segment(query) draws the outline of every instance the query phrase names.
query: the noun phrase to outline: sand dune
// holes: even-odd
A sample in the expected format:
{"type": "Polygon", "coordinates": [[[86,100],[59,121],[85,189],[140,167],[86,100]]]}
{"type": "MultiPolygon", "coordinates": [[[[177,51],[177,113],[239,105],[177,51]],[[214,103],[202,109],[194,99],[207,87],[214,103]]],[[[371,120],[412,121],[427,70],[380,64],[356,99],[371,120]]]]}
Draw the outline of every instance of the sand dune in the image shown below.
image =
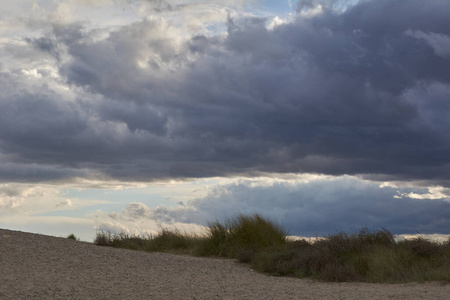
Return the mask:
{"type": "Polygon", "coordinates": [[[447,299],[450,294],[450,285],[435,282],[394,285],[353,283],[325,283],[302,279],[273,277],[254,272],[247,266],[232,260],[202,258],[156,253],[148,253],[103,247],[67,239],[0,229],[0,299],[447,299]]]}

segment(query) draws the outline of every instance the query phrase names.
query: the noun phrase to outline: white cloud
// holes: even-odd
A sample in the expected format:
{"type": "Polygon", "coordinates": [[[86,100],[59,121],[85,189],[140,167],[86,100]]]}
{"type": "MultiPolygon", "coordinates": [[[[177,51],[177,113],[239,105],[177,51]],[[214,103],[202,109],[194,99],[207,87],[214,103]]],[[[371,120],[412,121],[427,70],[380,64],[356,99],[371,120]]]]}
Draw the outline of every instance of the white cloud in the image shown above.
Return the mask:
{"type": "Polygon", "coordinates": [[[205,233],[205,227],[199,224],[182,222],[176,220],[171,214],[176,214],[178,208],[173,208],[159,207],[151,209],[142,203],[129,203],[122,212],[116,212],[110,213],[98,212],[93,214],[95,222],[95,229],[98,231],[108,232],[118,234],[123,233],[131,235],[154,235],[159,233],[165,229],[172,229],[187,233],[200,234],[205,233]]]}
{"type": "Polygon", "coordinates": [[[176,228],[189,232],[200,232],[203,227],[195,224],[187,225],[167,218],[164,207],[157,207],[152,210],[145,204],[134,203],[132,199],[144,199],[148,205],[156,206],[166,203],[186,202],[194,198],[201,197],[207,194],[208,184],[228,179],[211,178],[202,180],[173,180],[148,183],[138,182],[128,182],[109,180],[90,180],[83,178],[76,178],[68,182],[40,183],[31,184],[17,183],[0,184],[0,227],[5,228],[60,236],[72,233],[86,241],[92,241],[96,230],[105,230],[113,232],[125,232],[129,234],[155,234],[165,228],[176,228]],[[122,213],[106,212],[95,212],[100,207],[104,210],[108,210],[112,207],[122,206],[127,201],[131,202],[122,213]],[[159,216],[159,221],[155,221],[148,217],[151,211],[153,216],[159,216]]]}
{"type": "Polygon", "coordinates": [[[275,27],[286,24],[290,21],[289,20],[281,18],[280,18],[277,16],[276,16],[268,23],[267,27],[269,30],[273,30],[275,27]]]}
{"type": "Polygon", "coordinates": [[[32,69],[30,70],[21,70],[24,75],[31,79],[31,78],[35,78],[38,79],[42,78],[42,74],[40,74],[36,69],[32,69]]]}
{"type": "Polygon", "coordinates": [[[405,234],[396,236],[396,240],[399,241],[421,238],[429,240],[435,242],[442,243],[446,242],[450,240],[450,234],[422,234],[417,234],[407,235],[405,234]]]}
{"type": "Polygon", "coordinates": [[[51,222],[51,220],[63,220],[67,219],[70,224],[72,219],[78,222],[92,222],[85,218],[82,214],[78,213],[78,216],[74,218],[67,217],[72,211],[75,216],[77,211],[92,206],[109,204],[109,202],[101,199],[83,198],[67,198],[67,188],[60,184],[33,184],[10,183],[6,184],[0,184],[0,215],[2,227],[11,228],[18,224],[25,224],[38,223],[47,218],[51,222]]]}
{"type": "Polygon", "coordinates": [[[67,3],[61,2],[56,5],[56,6],[54,10],[49,14],[49,19],[57,23],[69,23],[73,21],[72,18],[72,10],[71,6],[67,3]]]}
{"type": "Polygon", "coordinates": [[[414,199],[445,199],[446,201],[450,201],[450,190],[449,188],[439,187],[429,187],[428,189],[428,193],[419,193],[413,192],[400,194],[404,197],[406,197],[414,199]]]}
{"type": "Polygon", "coordinates": [[[313,7],[306,9],[302,9],[300,12],[301,16],[305,18],[311,18],[315,16],[320,15],[322,12],[323,14],[323,8],[320,4],[313,7]]]}

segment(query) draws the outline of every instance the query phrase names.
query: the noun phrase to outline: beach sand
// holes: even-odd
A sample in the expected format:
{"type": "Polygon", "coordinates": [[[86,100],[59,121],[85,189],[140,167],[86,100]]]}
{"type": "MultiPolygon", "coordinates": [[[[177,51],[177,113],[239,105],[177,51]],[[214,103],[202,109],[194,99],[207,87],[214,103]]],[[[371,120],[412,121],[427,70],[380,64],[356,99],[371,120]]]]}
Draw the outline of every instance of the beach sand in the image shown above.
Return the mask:
{"type": "Polygon", "coordinates": [[[91,243],[82,242],[61,238],[0,229],[0,299],[449,299],[450,285],[437,282],[401,284],[327,283],[303,279],[269,276],[255,272],[248,265],[239,263],[234,260],[195,257],[157,253],[150,253],[97,246],[91,243]]]}

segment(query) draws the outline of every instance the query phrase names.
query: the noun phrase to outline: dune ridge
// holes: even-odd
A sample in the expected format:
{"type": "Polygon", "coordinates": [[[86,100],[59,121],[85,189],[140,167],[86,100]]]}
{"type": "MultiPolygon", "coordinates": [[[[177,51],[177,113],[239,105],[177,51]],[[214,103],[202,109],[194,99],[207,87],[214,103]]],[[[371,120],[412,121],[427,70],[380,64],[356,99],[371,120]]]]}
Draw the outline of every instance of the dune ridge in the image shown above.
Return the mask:
{"type": "Polygon", "coordinates": [[[233,260],[193,257],[159,253],[150,253],[98,246],[91,243],[80,242],[68,239],[9,230],[0,229],[0,299],[447,299],[450,292],[450,285],[437,282],[401,284],[331,283],[316,282],[308,279],[273,277],[252,271],[247,265],[240,264],[233,260]]]}

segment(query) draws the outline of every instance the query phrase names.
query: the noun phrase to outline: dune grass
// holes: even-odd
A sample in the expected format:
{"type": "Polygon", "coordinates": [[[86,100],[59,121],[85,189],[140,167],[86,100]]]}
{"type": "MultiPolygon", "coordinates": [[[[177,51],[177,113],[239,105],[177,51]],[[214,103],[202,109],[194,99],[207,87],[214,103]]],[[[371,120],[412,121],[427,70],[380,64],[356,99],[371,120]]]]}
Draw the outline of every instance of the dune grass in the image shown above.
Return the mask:
{"type": "Polygon", "coordinates": [[[304,240],[291,241],[287,239],[285,230],[273,221],[256,214],[254,215],[239,215],[221,222],[217,221],[209,223],[207,234],[202,236],[186,234],[177,230],[163,230],[159,235],[142,237],[98,232],[94,243],[101,246],[109,246],[137,250],[232,258],[244,263],[250,263],[255,270],[277,276],[289,276],[335,282],[352,281],[383,283],[393,283],[435,281],[450,283],[450,240],[445,243],[436,243],[420,238],[396,242],[393,235],[386,229],[371,231],[365,228],[353,233],[338,232],[315,242],[308,242],[304,240]]]}
{"type": "Polygon", "coordinates": [[[282,276],[310,277],[321,280],[338,282],[347,281],[355,281],[379,283],[393,283],[433,281],[441,281],[450,283],[450,242],[442,244],[436,243],[420,238],[399,242],[395,242],[393,235],[385,229],[372,232],[365,228],[356,233],[350,234],[339,232],[314,243],[309,243],[302,241],[288,243],[285,247],[276,249],[268,249],[259,253],[252,261],[253,267],[259,271],[282,276]]]}
{"type": "Polygon", "coordinates": [[[73,240],[80,241],[80,239],[73,234],[70,234],[65,238],[73,240]]]}
{"type": "Polygon", "coordinates": [[[275,247],[280,247],[286,243],[286,233],[279,225],[257,214],[249,216],[243,215],[238,215],[237,217],[228,219],[223,222],[215,221],[209,223],[209,232],[200,245],[196,252],[199,256],[216,256],[232,258],[243,257],[250,257],[244,260],[249,261],[254,254],[266,248],[275,247]]]}
{"type": "Polygon", "coordinates": [[[220,257],[235,258],[241,253],[254,253],[270,246],[276,246],[283,245],[286,241],[286,235],[281,227],[268,219],[256,214],[250,216],[240,215],[234,218],[227,219],[223,222],[215,221],[209,223],[207,235],[197,235],[187,234],[177,230],[172,230],[164,229],[158,235],[140,236],[130,236],[126,234],[113,234],[105,232],[98,232],[94,240],[95,245],[148,251],[153,252],[166,252],[184,254],[189,254],[199,256],[215,256],[220,257]]]}
{"type": "Polygon", "coordinates": [[[94,240],[94,244],[101,246],[107,246],[126,249],[153,252],[166,252],[178,254],[194,254],[193,251],[200,247],[204,239],[203,237],[185,234],[177,230],[168,230],[164,229],[159,234],[152,236],[153,235],[143,236],[132,236],[125,234],[114,234],[103,232],[98,232],[94,240]]]}

